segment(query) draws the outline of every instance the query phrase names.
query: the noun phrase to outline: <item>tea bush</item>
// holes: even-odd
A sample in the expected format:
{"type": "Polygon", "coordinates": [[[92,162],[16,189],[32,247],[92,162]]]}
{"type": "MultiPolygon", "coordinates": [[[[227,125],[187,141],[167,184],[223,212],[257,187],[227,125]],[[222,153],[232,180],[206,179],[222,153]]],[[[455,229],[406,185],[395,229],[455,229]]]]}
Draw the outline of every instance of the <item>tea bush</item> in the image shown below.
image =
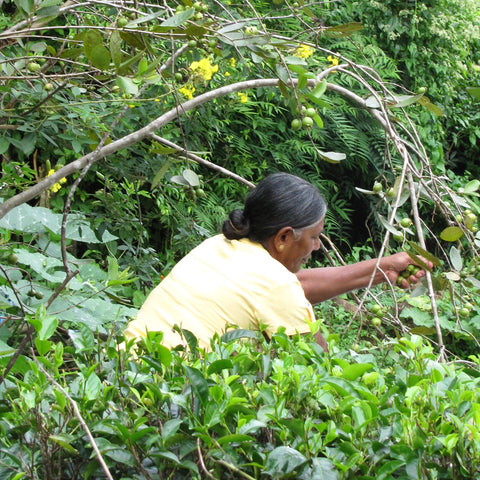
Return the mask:
{"type": "Polygon", "coordinates": [[[333,340],[327,356],[310,335],[290,338],[279,330],[268,343],[261,334],[246,330],[229,330],[223,337],[214,339],[208,352],[195,348],[195,338],[188,332],[184,332],[190,343],[190,353],[179,349],[170,351],[160,344],[161,335],[151,336],[138,345],[134,355],[119,348],[115,338],[102,343],[92,334],[70,331],[70,339],[53,342],[55,321],[42,315],[35,325],[37,353],[30,352],[2,381],[0,406],[0,478],[125,479],[181,478],[364,479],[470,479],[480,475],[480,390],[478,384],[478,356],[467,362],[440,363],[430,344],[418,336],[402,337],[379,347],[381,355],[374,355],[367,349],[356,352],[338,348],[333,340]]]}

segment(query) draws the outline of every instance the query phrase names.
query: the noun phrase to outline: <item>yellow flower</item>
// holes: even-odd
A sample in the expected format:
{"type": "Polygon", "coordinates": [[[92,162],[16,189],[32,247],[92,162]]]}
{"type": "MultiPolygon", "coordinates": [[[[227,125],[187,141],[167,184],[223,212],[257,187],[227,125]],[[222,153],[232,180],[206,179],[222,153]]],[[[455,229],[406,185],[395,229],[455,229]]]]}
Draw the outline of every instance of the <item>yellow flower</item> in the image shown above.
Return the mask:
{"type": "Polygon", "coordinates": [[[330,62],[332,66],[335,66],[339,64],[339,61],[337,57],[330,55],[327,58],[328,61],[330,62]]]}
{"type": "Polygon", "coordinates": [[[195,87],[186,85],[179,89],[179,93],[180,93],[190,100],[193,99],[193,94],[195,91],[195,87]]]}
{"type": "MultiPolygon", "coordinates": [[[[61,181],[56,183],[52,186],[48,189],[54,193],[58,192],[61,188],[61,184],[66,183],[67,181],[67,180],[64,176],[63,178],[59,180],[61,181]]],[[[50,169],[47,174],[47,177],[52,175],[55,171],[54,169],[50,169]]]]}
{"type": "Polygon", "coordinates": [[[235,67],[236,63],[236,60],[233,56],[230,60],[230,65],[231,67],[235,67]]]}
{"type": "Polygon", "coordinates": [[[195,61],[190,65],[190,69],[195,72],[206,81],[211,79],[214,73],[218,72],[218,65],[212,65],[208,58],[204,58],[199,61],[195,61]]]}
{"type": "Polygon", "coordinates": [[[238,95],[240,98],[241,103],[246,103],[248,100],[248,95],[242,92],[238,92],[238,95]]]}
{"type": "Polygon", "coordinates": [[[231,75],[230,72],[226,71],[225,74],[226,78],[227,77],[231,75]]]}
{"type": "Polygon", "coordinates": [[[294,54],[296,56],[300,58],[306,59],[310,57],[314,52],[313,48],[307,45],[303,44],[301,44],[296,50],[294,54]]]}
{"type": "Polygon", "coordinates": [[[133,104],[129,104],[129,108],[131,109],[135,108],[135,105],[133,104]]]}

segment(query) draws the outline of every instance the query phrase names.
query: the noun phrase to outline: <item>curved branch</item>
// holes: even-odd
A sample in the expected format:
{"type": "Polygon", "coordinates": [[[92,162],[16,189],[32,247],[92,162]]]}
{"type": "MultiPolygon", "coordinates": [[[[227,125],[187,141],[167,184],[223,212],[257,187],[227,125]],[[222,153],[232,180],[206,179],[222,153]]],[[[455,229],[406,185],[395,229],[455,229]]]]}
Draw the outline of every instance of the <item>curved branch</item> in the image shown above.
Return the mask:
{"type": "Polygon", "coordinates": [[[151,135],[151,137],[154,140],[165,145],[175,149],[183,155],[188,158],[211,169],[216,170],[231,178],[232,178],[241,183],[243,183],[251,188],[255,188],[255,185],[242,177],[236,174],[225,168],[215,164],[197,155],[192,153],[180,146],[170,141],[155,134],[151,135]]]}
{"type": "MultiPolygon", "coordinates": [[[[105,145],[86,155],[66,165],[28,189],[10,198],[0,205],[0,219],[15,207],[33,199],[62,179],[81,170],[89,163],[93,163],[102,159],[149,137],[162,127],[181,115],[213,99],[228,95],[234,92],[255,88],[266,87],[276,87],[280,81],[275,78],[270,79],[261,79],[244,81],[222,87],[205,93],[176,107],[157,118],[144,127],[122,138],[105,145]]],[[[317,81],[309,79],[309,85],[314,86],[317,81]]],[[[298,82],[294,81],[293,86],[298,82]]]]}

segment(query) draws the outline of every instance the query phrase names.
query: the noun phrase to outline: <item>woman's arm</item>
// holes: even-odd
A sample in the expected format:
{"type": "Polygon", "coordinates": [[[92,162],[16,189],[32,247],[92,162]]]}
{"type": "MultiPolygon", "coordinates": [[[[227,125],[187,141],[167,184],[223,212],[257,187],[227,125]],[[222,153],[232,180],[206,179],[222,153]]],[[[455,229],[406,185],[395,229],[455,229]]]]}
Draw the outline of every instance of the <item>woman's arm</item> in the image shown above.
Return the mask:
{"type": "MultiPolygon", "coordinates": [[[[316,304],[350,291],[368,286],[378,260],[376,258],[344,266],[306,269],[298,271],[297,276],[310,303],[316,304]]],[[[409,264],[416,264],[405,251],[389,256],[383,257],[375,274],[372,284],[375,285],[386,281],[385,275],[391,283],[396,284],[399,274],[405,270],[409,264]]],[[[415,274],[410,276],[408,280],[403,278],[401,286],[406,289],[410,283],[417,283],[425,274],[425,270],[420,270],[415,274]]],[[[430,269],[433,264],[425,260],[430,269]]]]}

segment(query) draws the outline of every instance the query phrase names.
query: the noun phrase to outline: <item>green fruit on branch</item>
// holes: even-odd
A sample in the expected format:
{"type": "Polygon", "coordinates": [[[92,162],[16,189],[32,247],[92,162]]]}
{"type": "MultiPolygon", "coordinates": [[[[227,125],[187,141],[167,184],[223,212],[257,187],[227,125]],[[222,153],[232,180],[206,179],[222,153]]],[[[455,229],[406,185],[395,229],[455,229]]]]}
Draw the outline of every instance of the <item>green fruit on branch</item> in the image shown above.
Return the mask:
{"type": "Polygon", "coordinates": [[[312,127],[314,122],[312,118],[308,116],[305,116],[302,120],[303,127],[304,126],[308,128],[312,127]]]}
{"type": "Polygon", "coordinates": [[[401,226],[405,228],[407,228],[412,225],[412,222],[410,218],[406,217],[400,221],[401,226]]]}
{"type": "Polygon", "coordinates": [[[129,22],[129,20],[125,17],[122,16],[118,18],[117,22],[117,26],[121,28],[125,27],[129,22]]]}
{"type": "Polygon", "coordinates": [[[379,182],[375,182],[372,189],[374,193],[379,193],[383,191],[383,187],[381,183],[379,182]]]}
{"type": "Polygon", "coordinates": [[[372,325],[377,327],[381,325],[381,319],[378,317],[373,317],[371,321],[372,325]]]}
{"type": "Polygon", "coordinates": [[[291,128],[296,131],[297,130],[299,130],[302,126],[302,121],[299,119],[293,119],[291,123],[291,128]]]}
{"type": "Polygon", "coordinates": [[[42,67],[36,62],[29,62],[27,66],[28,71],[32,72],[33,73],[38,71],[42,67]]]}

